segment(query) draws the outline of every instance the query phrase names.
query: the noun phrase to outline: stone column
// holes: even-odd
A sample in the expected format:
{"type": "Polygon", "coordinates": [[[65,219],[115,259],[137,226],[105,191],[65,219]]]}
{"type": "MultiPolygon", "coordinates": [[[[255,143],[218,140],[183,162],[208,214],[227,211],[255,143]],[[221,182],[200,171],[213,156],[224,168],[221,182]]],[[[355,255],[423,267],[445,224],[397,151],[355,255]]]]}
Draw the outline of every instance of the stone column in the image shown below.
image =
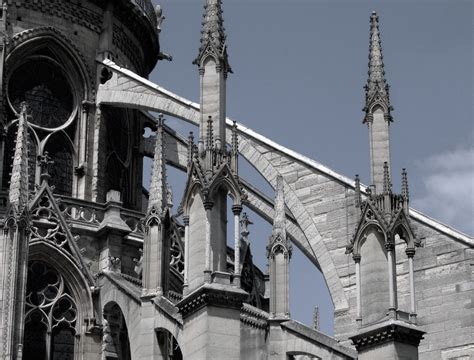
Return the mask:
{"type": "Polygon", "coordinates": [[[395,282],[394,259],[394,245],[391,241],[385,244],[387,252],[388,267],[389,285],[389,315],[392,319],[396,317],[396,299],[395,282]]]}
{"type": "Polygon", "coordinates": [[[240,216],[242,209],[242,205],[233,205],[232,209],[234,216],[234,283],[236,286],[240,286],[240,278],[241,274],[240,269],[240,216]]]}
{"type": "Polygon", "coordinates": [[[416,323],[416,305],[415,296],[414,275],[414,271],[413,258],[415,253],[415,249],[413,248],[407,248],[406,253],[408,257],[409,269],[409,274],[410,296],[410,320],[412,323],[416,323]]]}
{"type": "Polygon", "coordinates": [[[100,171],[101,165],[101,149],[101,141],[103,122],[102,109],[100,105],[96,107],[95,115],[94,132],[93,136],[92,171],[91,197],[94,202],[100,201],[100,196],[103,189],[101,188],[103,175],[102,176],[100,171]]]}
{"type": "Polygon", "coordinates": [[[2,187],[3,178],[4,162],[4,158],[5,142],[7,133],[0,121],[0,127],[1,125],[0,132],[0,191],[2,187]]]}
{"type": "Polygon", "coordinates": [[[82,108],[81,115],[78,124],[79,143],[78,146],[78,158],[77,163],[75,168],[75,172],[76,178],[75,177],[76,184],[75,188],[77,198],[84,199],[86,198],[86,181],[87,161],[88,139],[88,121],[89,115],[91,111],[95,105],[93,102],[86,100],[82,102],[82,108]]]}
{"type": "Polygon", "coordinates": [[[0,260],[0,272],[2,288],[0,290],[0,299],[2,299],[0,330],[0,359],[10,359],[21,358],[21,352],[23,340],[25,297],[27,277],[28,253],[28,241],[27,220],[20,217],[14,221],[10,221],[3,232],[3,236],[0,240],[3,244],[3,256],[0,260]]]}
{"type": "Polygon", "coordinates": [[[213,205],[213,203],[209,201],[204,202],[204,206],[206,213],[206,230],[205,253],[205,267],[204,272],[205,276],[205,282],[210,283],[211,281],[211,224],[211,212],[213,205]]]}
{"type": "Polygon", "coordinates": [[[184,281],[183,279],[184,294],[188,293],[187,292],[188,286],[188,279],[189,273],[188,275],[189,267],[189,216],[185,215],[184,217],[183,215],[183,220],[185,227],[185,236],[184,257],[184,281]]]}
{"type": "Polygon", "coordinates": [[[355,266],[356,288],[356,302],[357,310],[356,321],[358,325],[358,327],[361,327],[362,323],[361,304],[361,289],[360,268],[360,262],[361,258],[360,254],[355,254],[354,253],[353,258],[355,262],[355,266]]]}

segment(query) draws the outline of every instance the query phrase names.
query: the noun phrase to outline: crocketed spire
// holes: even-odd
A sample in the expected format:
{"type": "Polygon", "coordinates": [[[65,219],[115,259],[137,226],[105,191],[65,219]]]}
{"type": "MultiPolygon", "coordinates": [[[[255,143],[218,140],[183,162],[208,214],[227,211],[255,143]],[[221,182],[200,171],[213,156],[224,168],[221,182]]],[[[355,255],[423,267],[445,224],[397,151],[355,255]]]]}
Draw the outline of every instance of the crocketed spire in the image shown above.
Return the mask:
{"type": "Polygon", "coordinates": [[[377,105],[383,108],[386,118],[391,121],[391,117],[390,113],[393,108],[390,104],[389,93],[389,85],[386,83],[382,51],[379,28],[378,16],[375,11],[371,13],[370,22],[370,34],[369,57],[369,67],[367,84],[365,87],[365,106],[363,110],[366,114],[364,122],[370,120],[374,107],[377,105]]]}
{"type": "Polygon", "coordinates": [[[163,116],[161,113],[158,119],[155,143],[155,148],[152,175],[151,180],[147,213],[149,214],[153,211],[158,212],[160,216],[167,206],[168,190],[166,179],[166,163],[164,149],[164,121],[163,116]]]}
{"type": "Polygon", "coordinates": [[[18,125],[15,149],[13,160],[9,192],[9,201],[11,205],[17,212],[21,212],[27,205],[28,201],[28,135],[27,112],[27,104],[22,102],[18,125]]]}
{"type": "Polygon", "coordinates": [[[207,57],[211,56],[222,66],[222,70],[226,73],[232,73],[228,60],[225,29],[223,25],[222,6],[222,0],[206,0],[206,4],[204,6],[204,10],[201,34],[201,45],[199,49],[199,54],[193,63],[201,66],[207,57]]]}

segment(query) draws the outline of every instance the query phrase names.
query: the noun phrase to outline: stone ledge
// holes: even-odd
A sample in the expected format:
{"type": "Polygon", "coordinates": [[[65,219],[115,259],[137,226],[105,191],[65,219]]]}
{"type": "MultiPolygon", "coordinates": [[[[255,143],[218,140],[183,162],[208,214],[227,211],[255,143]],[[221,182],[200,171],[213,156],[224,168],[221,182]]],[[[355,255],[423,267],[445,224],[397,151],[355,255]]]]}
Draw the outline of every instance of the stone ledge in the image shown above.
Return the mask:
{"type": "Polygon", "coordinates": [[[183,318],[184,319],[204,307],[209,306],[218,307],[241,310],[244,300],[248,298],[248,293],[239,288],[229,286],[220,284],[205,284],[189,294],[176,304],[183,318]]]}
{"type": "Polygon", "coordinates": [[[393,342],[398,342],[415,346],[418,346],[425,332],[413,325],[397,320],[389,320],[360,329],[356,335],[349,337],[358,351],[364,350],[384,343],[393,342]]]}
{"type": "Polygon", "coordinates": [[[281,323],[281,327],[291,331],[312,341],[317,343],[318,345],[326,347],[334,351],[341,353],[350,358],[357,359],[357,353],[352,349],[346,347],[340,344],[339,341],[334,338],[324,334],[314,329],[312,329],[294,320],[290,320],[285,322],[281,323]]]}

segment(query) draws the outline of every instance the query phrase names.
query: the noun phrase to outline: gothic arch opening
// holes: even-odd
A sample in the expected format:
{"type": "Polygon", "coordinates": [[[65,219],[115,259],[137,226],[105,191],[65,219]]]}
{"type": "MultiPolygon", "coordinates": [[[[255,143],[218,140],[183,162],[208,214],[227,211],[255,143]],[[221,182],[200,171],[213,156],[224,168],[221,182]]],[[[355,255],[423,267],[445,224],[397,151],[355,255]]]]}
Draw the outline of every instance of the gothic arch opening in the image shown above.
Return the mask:
{"type": "Polygon", "coordinates": [[[74,359],[74,355],[77,350],[77,341],[76,335],[79,328],[77,303],[67,282],[61,273],[45,262],[38,260],[29,261],[25,306],[25,324],[23,354],[23,359],[27,360],[74,359]]]}
{"type": "Polygon", "coordinates": [[[114,302],[109,302],[104,306],[103,313],[104,320],[103,329],[103,339],[102,343],[103,359],[108,360],[130,360],[131,356],[128,329],[123,314],[119,305],[114,302]]]}
{"type": "Polygon", "coordinates": [[[53,162],[49,170],[51,177],[49,181],[50,185],[55,187],[55,193],[67,196],[72,196],[73,181],[74,151],[71,141],[65,133],[59,132],[49,138],[46,144],[45,149],[43,154],[47,152],[53,162]]]}
{"type": "MultiPolygon", "coordinates": [[[[73,179],[74,155],[74,141],[79,141],[77,134],[80,113],[79,109],[82,100],[88,97],[87,93],[91,88],[89,78],[81,57],[73,47],[61,34],[50,28],[37,28],[24,36],[12,39],[12,48],[6,60],[5,87],[6,87],[7,113],[5,125],[8,131],[7,142],[16,134],[16,120],[19,114],[20,105],[26,102],[30,137],[36,141],[30,141],[30,182],[34,185],[39,183],[39,172],[36,168],[36,155],[42,155],[45,148],[53,155],[55,173],[51,175],[58,194],[71,196],[73,179]]],[[[7,150],[12,147],[6,146],[7,152],[0,161],[4,162],[3,167],[6,172],[11,168],[11,157],[7,150]]]]}
{"type": "Polygon", "coordinates": [[[175,337],[167,330],[163,328],[156,329],[156,333],[161,359],[172,360],[182,360],[183,358],[182,352],[180,347],[175,337]]]}

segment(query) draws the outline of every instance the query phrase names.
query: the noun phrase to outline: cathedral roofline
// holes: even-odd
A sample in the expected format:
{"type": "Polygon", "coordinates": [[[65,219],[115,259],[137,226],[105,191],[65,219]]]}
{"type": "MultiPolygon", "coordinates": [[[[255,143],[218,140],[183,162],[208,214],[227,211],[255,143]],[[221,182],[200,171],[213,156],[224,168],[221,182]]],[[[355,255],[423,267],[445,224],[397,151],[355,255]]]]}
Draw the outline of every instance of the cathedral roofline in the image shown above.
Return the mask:
{"type": "MultiPolygon", "coordinates": [[[[136,81],[149,89],[162,95],[174,103],[179,106],[173,113],[169,113],[170,116],[175,116],[183,120],[192,124],[199,124],[200,118],[200,105],[174,93],[128,70],[117,65],[112,61],[106,59],[102,63],[113,71],[128,78],[136,81]]],[[[355,181],[348,177],[333,170],[317,161],[310,158],[291,149],[285,147],[257,132],[240,122],[236,122],[238,129],[238,133],[248,138],[253,139],[284,154],[289,157],[310,167],[350,188],[355,190],[355,181]]],[[[418,210],[410,208],[410,217],[432,228],[437,230],[454,239],[467,244],[471,246],[474,245],[474,238],[467,235],[424,214],[418,210]]],[[[99,91],[97,98],[97,103],[113,103],[108,97],[112,92],[109,95],[105,94],[106,89],[102,88],[103,92],[99,91]]],[[[233,126],[234,120],[227,118],[226,125],[229,129],[233,126]]],[[[361,184],[361,192],[365,195],[368,186],[361,184]]]]}

